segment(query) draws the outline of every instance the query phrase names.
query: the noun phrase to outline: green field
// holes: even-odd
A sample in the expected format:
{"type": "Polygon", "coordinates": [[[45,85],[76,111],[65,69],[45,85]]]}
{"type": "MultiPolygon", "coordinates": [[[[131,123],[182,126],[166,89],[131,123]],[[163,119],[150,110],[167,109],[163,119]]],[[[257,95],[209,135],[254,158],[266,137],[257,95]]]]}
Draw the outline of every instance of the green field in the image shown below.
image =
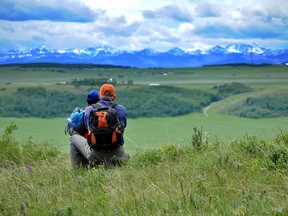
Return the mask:
{"type": "MultiPolygon", "coordinates": [[[[182,88],[212,91],[212,85],[233,82],[240,82],[254,89],[254,92],[229,97],[203,109],[203,113],[195,113],[179,117],[159,118],[151,118],[129,119],[127,128],[125,133],[126,141],[125,145],[128,150],[133,152],[138,149],[155,147],[169,143],[184,144],[191,141],[191,137],[194,127],[203,127],[203,131],[207,132],[212,140],[218,138],[226,140],[230,140],[241,137],[246,133],[257,135],[264,139],[271,139],[280,130],[286,131],[288,127],[287,118],[252,119],[242,118],[225,115],[220,115],[218,111],[240,100],[247,95],[256,95],[265,92],[288,90],[288,67],[282,66],[228,66],[174,69],[139,69],[107,68],[88,69],[38,68],[24,68],[17,66],[0,68],[0,94],[7,94],[12,91],[21,86],[43,86],[48,89],[66,90],[71,92],[80,90],[85,91],[91,87],[84,87],[76,88],[70,85],[56,85],[56,83],[73,80],[79,78],[109,77],[125,83],[129,80],[133,81],[134,85],[143,85],[147,86],[150,83],[158,83],[161,85],[177,86],[182,88]]],[[[68,149],[68,142],[69,136],[64,135],[64,125],[66,118],[47,119],[25,118],[0,118],[0,133],[3,133],[3,129],[13,122],[19,127],[15,134],[15,138],[20,143],[24,143],[30,136],[36,142],[46,142],[58,146],[62,149],[68,149]]],[[[124,89],[128,87],[119,85],[116,89],[124,89]]]]}
{"type": "MultiPolygon", "coordinates": [[[[284,131],[288,131],[288,118],[258,119],[259,120],[217,115],[208,117],[203,114],[192,114],[183,117],[167,118],[157,118],[129,119],[125,134],[125,148],[134,153],[137,149],[158,147],[165,144],[178,144],[180,145],[190,143],[193,132],[193,127],[203,127],[203,131],[208,133],[211,139],[215,139],[218,138],[224,141],[227,141],[240,138],[246,133],[260,137],[265,140],[272,139],[280,130],[284,131]]],[[[65,119],[61,118],[51,119],[22,118],[24,119],[6,118],[1,118],[1,124],[0,122],[1,131],[12,122],[14,122],[18,127],[14,134],[17,141],[21,143],[25,142],[31,136],[35,143],[49,143],[57,146],[64,150],[68,150],[69,145],[68,144],[69,136],[64,134],[64,127],[65,119]]]]}

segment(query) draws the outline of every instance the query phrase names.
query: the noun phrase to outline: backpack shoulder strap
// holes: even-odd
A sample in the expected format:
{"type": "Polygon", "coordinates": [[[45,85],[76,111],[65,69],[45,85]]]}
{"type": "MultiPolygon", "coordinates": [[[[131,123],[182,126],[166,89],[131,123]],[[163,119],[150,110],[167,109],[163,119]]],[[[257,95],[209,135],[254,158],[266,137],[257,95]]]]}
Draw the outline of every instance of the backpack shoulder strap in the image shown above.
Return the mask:
{"type": "Polygon", "coordinates": [[[91,112],[100,111],[108,108],[104,107],[103,108],[100,104],[96,103],[91,105],[93,108],[91,111],[91,112]]]}
{"type": "Polygon", "coordinates": [[[108,107],[115,108],[116,105],[118,105],[114,103],[110,103],[108,106],[108,107]]]}
{"type": "Polygon", "coordinates": [[[94,109],[97,108],[101,108],[101,106],[97,103],[91,105],[94,109]]]}
{"type": "Polygon", "coordinates": [[[91,105],[94,107],[92,108],[97,109],[106,109],[110,107],[112,108],[116,108],[114,107],[118,104],[112,103],[111,103],[107,106],[101,107],[103,106],[101,106],[97,103],[91,105]]]}
{"type": "Polygon", "coordinates": [[[115,108],[115,106],[118,104],[112,103],[107,106],[110,107],[114,109],[114,110],[113,114],[117,121],[117,124],[118,128],[121,128],[121,126],[118,116],[117,112],[115,108]]]}

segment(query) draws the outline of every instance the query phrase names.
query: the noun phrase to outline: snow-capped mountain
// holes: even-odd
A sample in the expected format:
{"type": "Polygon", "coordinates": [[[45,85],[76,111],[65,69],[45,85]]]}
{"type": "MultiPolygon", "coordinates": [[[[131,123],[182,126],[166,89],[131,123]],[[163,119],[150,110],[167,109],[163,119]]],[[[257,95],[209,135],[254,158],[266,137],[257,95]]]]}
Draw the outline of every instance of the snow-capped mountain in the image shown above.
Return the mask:
{"type": "Polygon", "coordinates": [[[205,65],[240,63],[255,64],[282,64],[288,62],[288,49],[269,49],[257,46],[258,45],[236,44],[231,44],[226,46],[222,46],[218,45],[208,49],[206,49],[199,47],[192,49],[186,51],[180,48],[176,47],[164,52],[160,52],[149,48],[138,51],[131,51],[121,50],[107,46],[101,46],[94,48],[76,49],[51,49],[44,46],[23,51],[17,50],[12,50],[0,51],[0,64],[29,63],[49,62],[54,63],[77,63],[104,64],[144,68],[153,67],[197,67],[205,65]]]}
{"type": "Polygon", "coordinates": [[[167,51],[166,54],[169,54],[177,56],[181,56],[185,54],[185,53],[186,52],[181,49],[177,47],[173,48],[167,51]]]}

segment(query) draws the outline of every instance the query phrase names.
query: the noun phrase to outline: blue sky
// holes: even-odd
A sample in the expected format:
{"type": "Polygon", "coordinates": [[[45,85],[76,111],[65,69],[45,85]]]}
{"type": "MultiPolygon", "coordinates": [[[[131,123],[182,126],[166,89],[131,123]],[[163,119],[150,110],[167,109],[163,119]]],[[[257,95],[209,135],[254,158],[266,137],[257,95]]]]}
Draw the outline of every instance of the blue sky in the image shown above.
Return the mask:
{"type": "Polygon", "coordinates": [[[224,45],[235,43],[257,44],[267,48],[288,48],[288,0],[282,0],[202,0],[159,0],[155,1],[139,0],[38,0],[0,0],[0,49],[26,49],[44,46],[58,49],[94,47],[106,45],[123,50],[140,50],[146,48],[150,48],[160,51],[166,51],[172,48],[177,47],[187,50],[192,50],[199,47],[208,48],[217,45],[224,45]]]}

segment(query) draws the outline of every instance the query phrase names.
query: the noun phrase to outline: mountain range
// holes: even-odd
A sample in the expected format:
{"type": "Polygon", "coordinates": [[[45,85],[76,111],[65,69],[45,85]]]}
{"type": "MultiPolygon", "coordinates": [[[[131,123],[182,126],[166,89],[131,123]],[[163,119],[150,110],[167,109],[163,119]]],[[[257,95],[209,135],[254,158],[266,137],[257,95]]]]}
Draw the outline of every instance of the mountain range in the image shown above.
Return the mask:
{"type": "Polygon", "coordinates": [[[48,48],[44,46],[27,50],[0,50],[0,64],[31,63],[38,63],[43,62],[47,63],[86,64],[99,64],[123,66],[142,68],[162,68],[197,67],[205,65],[234,64],[284,64],[288,62],[288,49],[270,49],[259,46],[255,44],[251,45],[247,44],[231,44],[226,46],[222,46],[218,45],[208,49],[198,48],[187,50],[183,50],[177,47],[176,47],[165,52],[160,52],[149,48],[138,51],[131,51],[121,50],[108,46],[101,46],[93,48],[75,49],[56,49],[48,48]]]}

